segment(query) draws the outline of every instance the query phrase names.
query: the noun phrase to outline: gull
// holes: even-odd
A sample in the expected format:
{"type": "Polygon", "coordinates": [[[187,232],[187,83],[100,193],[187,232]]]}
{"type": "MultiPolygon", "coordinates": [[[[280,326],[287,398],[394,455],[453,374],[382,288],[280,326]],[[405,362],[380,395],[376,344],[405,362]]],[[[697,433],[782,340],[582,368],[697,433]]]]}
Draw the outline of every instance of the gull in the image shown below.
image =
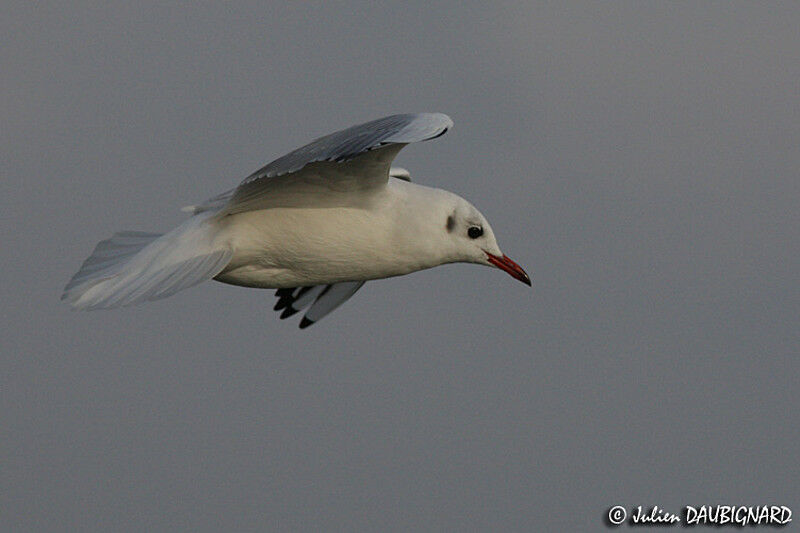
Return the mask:
{"type": "Polygon", "coordinates": [[[248,176],[237,187],[197,205],[182,208],[192,215],[172,231],[163,234],[123,231],[98,244],[66,286],[61,298],[77,309],[114,308],[162,298],[210,279],[244,287],[276,289],[276,308],[284,319],[307,308],[299,326],[306,329],[348,300],[366,281],[402,275],[448,263],[465,262],[499,268],[530,287],[531,280],[522,267],[501,252],[489,222],[473,205],[454,193],[413,183],[407,170],[390,165],[406,144],[438,138],[454,126],[452,120],[441,112],[392,115],[326,135],[279,158],[248,176]]]}

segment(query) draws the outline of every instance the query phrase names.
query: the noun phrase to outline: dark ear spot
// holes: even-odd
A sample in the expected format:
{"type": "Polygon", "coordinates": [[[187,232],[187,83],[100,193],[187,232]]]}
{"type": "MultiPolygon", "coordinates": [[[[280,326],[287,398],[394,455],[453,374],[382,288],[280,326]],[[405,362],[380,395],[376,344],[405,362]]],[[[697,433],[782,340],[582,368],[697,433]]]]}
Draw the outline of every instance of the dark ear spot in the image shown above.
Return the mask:
{"type": "Polygon", "coordinates": [[[447,219],[446,228],[448,232],[452,232],[454,230],[455,226],[455,219],[453,215],[449,215],[447,219]]]}

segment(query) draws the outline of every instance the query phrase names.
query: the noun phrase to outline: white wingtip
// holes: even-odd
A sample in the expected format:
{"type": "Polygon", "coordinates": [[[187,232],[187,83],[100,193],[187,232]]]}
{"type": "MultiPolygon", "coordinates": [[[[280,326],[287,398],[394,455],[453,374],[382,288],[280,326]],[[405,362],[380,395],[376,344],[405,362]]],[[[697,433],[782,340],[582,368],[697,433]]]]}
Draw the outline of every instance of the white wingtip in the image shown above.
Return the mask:
{"type": "Polygon", "coordinates": [[[400,167],[391,167],[389,171],[389,176],[411,182],[411,176],[410,171],[404,168],[400,167]]]}

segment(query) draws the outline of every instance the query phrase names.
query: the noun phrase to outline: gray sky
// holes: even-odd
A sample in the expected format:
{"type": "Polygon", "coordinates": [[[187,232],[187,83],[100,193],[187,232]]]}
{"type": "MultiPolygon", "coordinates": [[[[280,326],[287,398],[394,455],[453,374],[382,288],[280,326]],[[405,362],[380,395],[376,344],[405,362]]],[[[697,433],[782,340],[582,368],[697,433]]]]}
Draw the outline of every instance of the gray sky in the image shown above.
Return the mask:
{"type": "Polygon", "coordinates": [[[800,513],[797,395],[800,383],[800,97],[800,8],[797,3],[715,2],[669,3],[458,3],[380,6],[372,2],[214,5],[197,8],[7,3],[0,9],[2,266],[0,521],[3,531],[417,529],[594,530],[610,506],[656,505],[677,513],[683,506],[783,504],[800,513]],[[368,284],[351,301],[307,331],[276,318],[272,292],[207,283],[163,301],[107,312],[75,313],[58,301],[62,287],[99,240],[118,230],[166,231],[183,219],[179,209],[225,190],[268,161],[322,134],[393,112],[442,111],[453,117],[456,127],[443,138],[407,148],[398,159],[419,182],[455,191],[474,203],[489,219],[505,252],[532,274],[533,291],[498,271],[458,264],[368,284]]]}

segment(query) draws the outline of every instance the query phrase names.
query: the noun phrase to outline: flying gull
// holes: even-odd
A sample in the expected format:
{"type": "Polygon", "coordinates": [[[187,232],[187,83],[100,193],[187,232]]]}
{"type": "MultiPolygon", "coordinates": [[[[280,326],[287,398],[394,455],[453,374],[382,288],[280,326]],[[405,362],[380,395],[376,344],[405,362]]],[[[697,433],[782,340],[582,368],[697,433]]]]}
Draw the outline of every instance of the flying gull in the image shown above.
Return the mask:
{"type": "Polygon", "coordinates": [[[283,319],[307,308],[299,327],[304,328],[320,320],[347,300],[368,280],[398,276],[447,263],[466,262],[496,267],[530,286],[532,281],[521,267],[500,251],[491,227],[481,213],[467,201],[453,193],[412,183],[408,171],[390,165],[398,153],[406,144],[438,138],[452,128],[452,119],[441,113],[399,114],[364,123],[320,138],[272,162],[244,179],[237,187],[194,206],[183,208],[192,216],[167,234],[122,231],[99,243],[64,289],[62,299],[78,309],[112,308],[163,298],[207,280],[254,288],[278,289],[276,309],[283,319]]]}

